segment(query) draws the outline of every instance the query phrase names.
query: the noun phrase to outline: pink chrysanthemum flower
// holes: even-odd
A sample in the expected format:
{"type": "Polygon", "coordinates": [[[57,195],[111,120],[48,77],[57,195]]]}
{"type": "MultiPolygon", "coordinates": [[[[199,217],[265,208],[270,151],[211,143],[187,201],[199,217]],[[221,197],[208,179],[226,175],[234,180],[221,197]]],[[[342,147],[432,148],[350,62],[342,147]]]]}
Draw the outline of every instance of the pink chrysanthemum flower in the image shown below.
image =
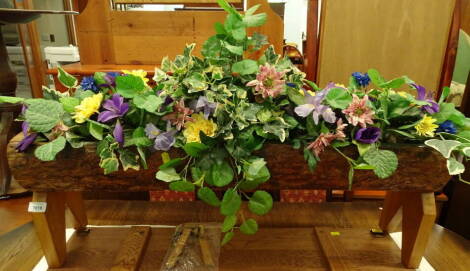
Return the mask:
{"type": "Polygon", "coordinates": [[[181,128],[185,126],[185,123],[189,121],[193,121],[193,120],[190,116],[193,112],[194,111],[189,108],[185,107],[184,99],[182,99],[176,103],[173,107],[173,112],[166,115],[161,119],[165,120],[169,120],[172,124],[176,126],[177,130],[181,130],[181,128]]]}
{"type": "Polygon", "coordinates": [[[353,94],[353,100],[351,104],[347,108],[342,111],[346,116],[348,122],[354,126],[360,125],[361,127],[365,128],[367,124],[373,124],[372,119],[374,115],[374,111],[371,110],[366,104],[368,100],[368,96],[366,94],[361,100],[357,95],[353,94]]]}
{"type": "Polygon", "coordinates": [[[278,72],[275,67],[269,64],[264,65],[260,67],[259,72],[257,75],[255,80],[248,82],[246,86],[250,86],[255,87],[254,93],[260,95],[264,98],[271,97],[277,97],[281,93],[284,88],[285,82],[282,78],[284,77],[285,72],[278,72]]]}
{"type": "Polygon", "coordinates": [[[307,145],[307,149],[312,150],[317,158],[318,158],[319,154],[327,147],[331,144],[331,142],[335,140],[336,139],[336,135],[329,133],[323,134],[323,133],[319,135],[316,140],[312,142],[308,147],[307,145]]]}
{"type": "Polygon", "coordinates": [[[343,122],[341,118],[339,118],[336,124],[337,126],[335,135],[335,139],[343,140],[347,137],[346,136],[344,132],[345,127],[346,128],[348,124],[343,124],[343,122]]]}

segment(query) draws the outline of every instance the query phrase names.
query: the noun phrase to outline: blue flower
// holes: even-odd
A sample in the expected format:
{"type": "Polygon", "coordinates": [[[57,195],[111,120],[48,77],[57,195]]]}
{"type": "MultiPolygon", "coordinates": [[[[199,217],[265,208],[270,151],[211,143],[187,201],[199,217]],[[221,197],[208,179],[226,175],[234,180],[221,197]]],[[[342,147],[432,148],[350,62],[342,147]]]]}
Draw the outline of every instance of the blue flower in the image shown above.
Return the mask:
{"type": "Polygon", "coordinates": [[[440,124],[436,131],[438,133],[442,132],[452,134],[456,134],[457,132],[457,130],[454,123],[452,121],[448,120],[447,120],[440,124]]]}
{"type": "Polygon", "coordinates": [[[356,82],[359,86],[363,87],[367,86],[370,82],[370,79],[367,73],[353,72],[352,75],[354,78],[356,82]]]}
{"type": "Polygon", "coordinates": [[[93,76],[86,76],[88,77],[84,77],[81,82],[80,85],[83,90],[90,90],[96,93],[98,93],[99,89],[94,80],[93,76]]]}

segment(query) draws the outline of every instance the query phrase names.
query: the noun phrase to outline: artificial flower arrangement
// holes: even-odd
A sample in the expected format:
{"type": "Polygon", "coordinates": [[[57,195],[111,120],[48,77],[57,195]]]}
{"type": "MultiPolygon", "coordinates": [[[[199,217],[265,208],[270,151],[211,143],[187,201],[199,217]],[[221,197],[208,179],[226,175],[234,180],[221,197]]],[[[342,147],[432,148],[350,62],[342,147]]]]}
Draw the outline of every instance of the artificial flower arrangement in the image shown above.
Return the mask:
{"type": "Polygon", "coordinates": [[[335,148],[350,164],[349,178],[352,183],[355,170],[373,170],[379,178],[387,178],[393,174],[399,162],[394,152],[382,148],[381,143],[424,143],[440,152],[446,159],[450,175],[460,175],[465,170],[460,157],[470,157],[470,121],[450,103],[444,102],[450,90],[445,88],[439,101],[433,100],[433,94],[405,76],[387,81],[374,69],[361,73],[353,73],[347,86],[331,83],[321,89],[311,82],[286,58],[275,53],[272,46],[267,47],[267,37],[257,33],[247,37],[247,28],[263,25],[267,14],[255,14],[258,6],[251,7],[242,15],[223,0],[218,0],[221,7],[229,13],[224,24],[215,24],[216,33],[203,44],[201,58],[192,55],[195,44],[188,45],[182,54],[172,61],[164,57],[151,82],[144,71],[124,71],[120,73],[96,73],[91,77],[86,77],[80,82],[59,67],[58,80],[69,90],[63,93],[44,87],[44,99],[26,99],[11,97],[0,97],[0,102],[23,103],[22,121],[24,138],[17,147],[18,151],[24,151],[35,142],[44,142],[33,151],[37,158],[46,161],[53,160],[68,144],[73,148],[82,148],[86,142],[96,142],[100,165],[106,174],[120,170],[132,170],[147,169],[146,159],[150,152],[162,151],[163,162],[156,173],[156,181],[168,182],[170,189],[178,191],[197,191],[197,197],[208,204],[218,207],[225,217],[222,228],[225,244],[234,236],[234,225],[240,224],[240,231],[246,234],[254,234],[258,228],[256,220],[237,216],[243,198],[248,199],[248,209],[258,216],[269,212],[273,204],[272,195],[256,188],[271,178],[264,159],[254,154],[268,142],[281,142],[302,150],[307,164],[313,171],[326,147],[335,148]],[[357,158],[348,157],[340,149],[350,145],[356,146],[359,154],[357,158]],[[183,157],[169,157],[169,148],[181,148],[187,154],[183,157]],[[218,198],[212,187],[225,188],[223,199],[218,198]],[[246,58],[257,51],[261,57],[254,59],[246,58]],[[407,92],[394,89],[410,88],[407,92]]]}

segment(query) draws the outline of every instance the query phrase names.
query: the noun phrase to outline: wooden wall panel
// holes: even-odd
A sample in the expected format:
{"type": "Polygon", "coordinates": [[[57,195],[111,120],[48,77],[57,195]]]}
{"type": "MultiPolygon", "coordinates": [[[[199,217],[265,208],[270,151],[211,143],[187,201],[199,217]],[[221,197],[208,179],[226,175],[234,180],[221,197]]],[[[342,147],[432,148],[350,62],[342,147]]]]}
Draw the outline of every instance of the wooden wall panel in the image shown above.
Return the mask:
{"type": "Polygon", "coordinates": [[[438,88],[449,32],[455,0],[396,0],[392,1],[382,0],[345,0],[341,1],[323,0],[322,12],[317,82],[322,86],[331,81],[346,83],[352,71],[365,71],[369,68],[377,68],[387,79],[406,74],[427,88],[434,90],[438,88]]]}

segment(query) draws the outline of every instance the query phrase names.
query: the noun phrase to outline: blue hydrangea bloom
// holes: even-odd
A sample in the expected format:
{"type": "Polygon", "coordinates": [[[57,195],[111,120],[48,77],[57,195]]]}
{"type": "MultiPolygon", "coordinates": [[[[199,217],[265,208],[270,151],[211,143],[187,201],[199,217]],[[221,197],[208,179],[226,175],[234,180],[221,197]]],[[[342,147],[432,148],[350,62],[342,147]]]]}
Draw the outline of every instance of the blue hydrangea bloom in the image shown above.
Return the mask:
{"type": "Polygon", "coordinates": [[[370,78],[367,73],[353,72],[352,75],[354,78],[356,82],[359,86],[363,87],[367,86],[370,82],[370,78]]]}
{"type": "Polygon", "coordinates": [[[452,121],[448,120],[447,120],[440,124],[436,131],[437,133],[442,132],[448,133],[451,134],[455,134],[457,133],[457,129],[455,125],[452,121]]]}
{"type": "Polygon", "coordinates": [[[99,89],[94,80],[93,76],[86,76],[88,77],[84,77],[81,82],[80,85],[83,90],[90,90],[96,93],[100,90],[99,89]]]}

